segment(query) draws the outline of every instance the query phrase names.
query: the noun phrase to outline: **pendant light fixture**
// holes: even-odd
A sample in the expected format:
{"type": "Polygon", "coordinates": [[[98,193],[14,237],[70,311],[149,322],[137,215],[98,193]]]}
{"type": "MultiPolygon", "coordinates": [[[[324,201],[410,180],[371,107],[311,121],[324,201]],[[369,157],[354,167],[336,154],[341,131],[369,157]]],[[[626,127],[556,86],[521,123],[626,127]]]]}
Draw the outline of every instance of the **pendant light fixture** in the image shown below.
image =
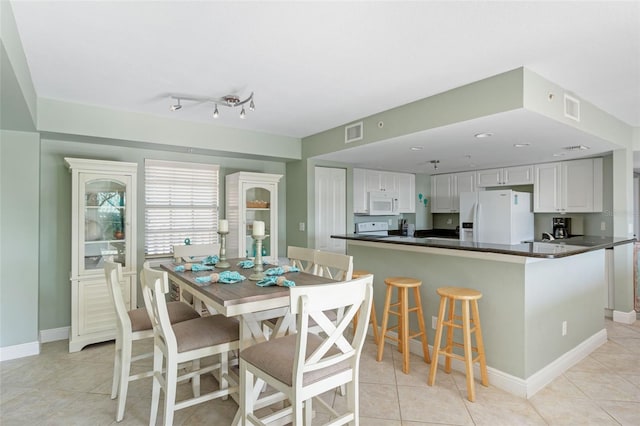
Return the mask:
{"type": "Polygon", "coordinates": [[[177,103],[170,105],[170,111],[176,111],[182,108],[181,101],[183,100],[201,103],[211,103],[215,104],[212,116],[214,118],[218,118],[220,114],[218,109],[218,105],[225,106],[230,108],[241,107],[240,116],[241,119],[245,119],[247,114],[243,104],[249,103],[249,111],[255,111],[254,93],[252,92],[246,99],[242,99],[236,95],[227,95],[221,98],[214,98],[179,95],[170,95],[170,100],[176,100],[177,103]]]}

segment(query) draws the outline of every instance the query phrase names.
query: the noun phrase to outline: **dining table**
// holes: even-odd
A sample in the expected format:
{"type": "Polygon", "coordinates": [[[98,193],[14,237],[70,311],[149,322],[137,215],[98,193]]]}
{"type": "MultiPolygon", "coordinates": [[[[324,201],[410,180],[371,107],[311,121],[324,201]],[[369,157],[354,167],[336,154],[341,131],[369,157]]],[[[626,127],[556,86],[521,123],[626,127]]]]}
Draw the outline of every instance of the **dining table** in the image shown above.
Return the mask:
{"type": "MultiPolygon", "coordinates": [[[[238,317],[240,325],[240,350],[257,343],[263,342],[271,338],[278,337],[296,328],[295,318],[289,311],[289,287],[276,286],[260,287],[256,281],[248,279],[256,270],[241,268],[240,263],[248,259],[227,259],[231,266],[225,269],[216,268],[212,271],[176,271],[176,266],[185,264],[174,262],[161,264],[160,268],[167,272],[169,279],[179,286],[180,294],[186,292],[203,302],[210,311],[230,317],[238,317]],[[212,283],[199,283],[195,278],[205,277],[214,272],[235,271],[246,277],[243,281],[228,284],[216,282],[212,283]],[[264,320],[272,320],[272,327],[263,326],[264,320]]],[[[294,282],[296,286],[324,284],[335,282],[335,280],[300,271],[301,272],[287,272],[283,275],[286,279],[294,282]]],[[[272,398],[261,399],[264,406],[284,400],[277,392],[272,398]]],[[[257,380],[253,393],[257,396],[263,389],[264,384],[257,380]]],[[[241,424],[241,412],[240,407],[232,425],[241,424]]],[[[264,264],[263,270],[279,266],[264,264]]]]}

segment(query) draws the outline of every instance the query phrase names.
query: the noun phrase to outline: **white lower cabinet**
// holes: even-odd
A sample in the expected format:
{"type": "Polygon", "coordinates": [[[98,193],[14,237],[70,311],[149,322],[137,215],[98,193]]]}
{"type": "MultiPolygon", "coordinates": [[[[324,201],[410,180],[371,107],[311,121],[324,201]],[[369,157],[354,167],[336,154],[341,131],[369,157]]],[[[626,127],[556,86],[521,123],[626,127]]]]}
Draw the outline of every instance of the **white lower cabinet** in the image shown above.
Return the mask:
{"type": "Polygon", "coordinates": [[[602,212],[603,206],[602,198],[603,184],[602,158],[595,158],[534,165],[534,212],[540,213],[544,212],[559,213],[577,213],[602,212]]]}
{"type": "MultiPolygon", "coordinates": [[[[114,324],[116,320],[115,312],[111,301],[111,297],[108,292],[106,281],[105,277],[100,277],[93,279],[88,279],[74,284],[74,289],[77,289],[77,303],[71,309],[78,318],[77,327],[77,336],[96,335],[100,335],[99,341],[111,339],[115,337],[115,331],[114,324]]],[[[122,293],[127,309],[131,309],[131,277],[125,277],[120,283],[122,293]]]]}

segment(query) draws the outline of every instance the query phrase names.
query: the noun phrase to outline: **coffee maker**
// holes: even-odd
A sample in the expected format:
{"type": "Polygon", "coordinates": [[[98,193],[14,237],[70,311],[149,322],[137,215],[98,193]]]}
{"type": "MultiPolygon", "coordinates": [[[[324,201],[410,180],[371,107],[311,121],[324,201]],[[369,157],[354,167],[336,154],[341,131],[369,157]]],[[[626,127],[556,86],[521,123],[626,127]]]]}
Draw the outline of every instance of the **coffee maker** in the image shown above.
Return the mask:
{"type": "Polygon", "coordinates": [[[571,218],[561,217],[552,217],[553,225],[553,238],[560,239],[567,238],[571,236],[571,218]]]}

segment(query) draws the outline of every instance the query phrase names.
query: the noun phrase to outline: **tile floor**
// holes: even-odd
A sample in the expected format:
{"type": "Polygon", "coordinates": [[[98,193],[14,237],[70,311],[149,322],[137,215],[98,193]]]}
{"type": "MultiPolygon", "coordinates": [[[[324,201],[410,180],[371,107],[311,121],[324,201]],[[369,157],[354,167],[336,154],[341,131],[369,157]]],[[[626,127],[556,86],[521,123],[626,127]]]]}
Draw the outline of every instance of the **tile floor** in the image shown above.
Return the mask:
{"type": "MultiPolygon", "coordinates": [[[[365,426],[476,425],[640,425],[640,320],[631,326],[606,321],[609,341],[529,400],[519,398],[493,387],[484,388],[477,383],[477,402],[467,402],[464,376],[457,372],[447,375],[439,371],[434,388],[426,385],[428,366],[417,357],[412,358],[410,376],[401,373],[401,355],[387,347],[382,363],[375,362],[375,345],[368,339],[362,358],[360,388],[361,392],[360,405],[361,424],[365,426]]],[[[67,340],[42,345],[42,355],[0,363],[0,424],[4,426],[19,425],[114,425],[116,402],[110,399],[113,349],[113,342],[93,345],[75,354],[67,353],[67,340]]],[[[226,401],[213,401],[180,411],[176,415],[174,425],[228,425],[233,418],[238,406],[230,399],[226,401]]],[[[123,425],[147,425],[149,417],[151,378],[131,383],[123,425]]],[[[338,409],[345,404],[345,399],[331,392],[322,397],[338,409]]],[[[318,411],[314,425],[329,419],[316,404],[318,411]]],[[[188,394],[191,386],[182,384],[178,396],[188,394]]],[[[215,386],[214,379],[207,379],[202,386],[215,386]]]]}

